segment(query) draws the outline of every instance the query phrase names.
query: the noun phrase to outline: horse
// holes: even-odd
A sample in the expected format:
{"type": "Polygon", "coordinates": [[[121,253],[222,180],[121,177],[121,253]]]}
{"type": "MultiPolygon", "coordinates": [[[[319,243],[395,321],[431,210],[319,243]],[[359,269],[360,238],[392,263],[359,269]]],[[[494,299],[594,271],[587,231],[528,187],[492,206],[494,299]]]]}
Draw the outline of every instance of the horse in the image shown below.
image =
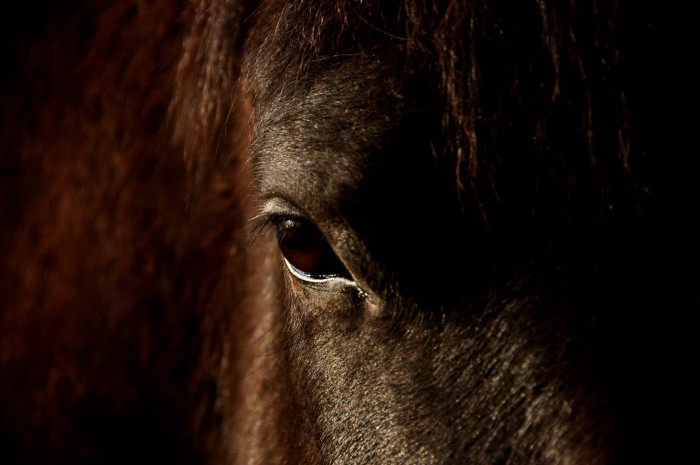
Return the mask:
{"type": "Polygon", "coordinates": [[[14,6],[3,20],[0,248],[0,443],[3,463],[467,464],[614,464],[684,456],[676,415],[692,398],[681,389],[690,351],[683,344],[690,310],[699,308],[698,272],[681,265],[698,261],[698,228],[691,219],[699,193],[690,180],[696,163],[681,155],[687,143],[668,126],[673,61],[666,58],[661,14],[642,2],[454,0],[261,0],[35,2],[14,6]]]}

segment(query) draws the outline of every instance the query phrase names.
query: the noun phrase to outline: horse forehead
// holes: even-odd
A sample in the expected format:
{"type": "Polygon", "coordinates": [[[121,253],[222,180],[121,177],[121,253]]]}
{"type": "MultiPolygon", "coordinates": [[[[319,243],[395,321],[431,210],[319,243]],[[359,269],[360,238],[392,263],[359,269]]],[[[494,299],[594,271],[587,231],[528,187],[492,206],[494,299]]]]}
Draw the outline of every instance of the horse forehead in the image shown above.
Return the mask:
{"type": "Polygon", "coordinates": [[[252,152],[258,178],[263,196],[277,194],[289,197],[303,205],[337,205],[353,196],[374,165],[389,132],[399,124],[402,98],[397,90],[401,85],[389,67],[383,67],[366,59],[349,60],[328,70],[316,73],[274,92],[267,92],[267,97],[256,104],[252,152]]]}

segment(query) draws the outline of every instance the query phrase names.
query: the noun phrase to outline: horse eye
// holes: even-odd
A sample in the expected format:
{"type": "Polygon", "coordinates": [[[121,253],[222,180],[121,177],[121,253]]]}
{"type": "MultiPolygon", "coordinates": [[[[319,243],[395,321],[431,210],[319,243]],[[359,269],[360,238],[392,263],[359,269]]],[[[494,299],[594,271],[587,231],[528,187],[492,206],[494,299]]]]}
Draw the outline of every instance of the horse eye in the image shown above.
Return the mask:
{"type": "Polygon", "coordinates": [[[307,221],[298,219],[283,219],[277,223],[277,237],[280,250],[291,272],[300,279],[307,281],[321,281],[336,277],[351,279],[348,272],[336,256],[319,231],[307,221]]]}

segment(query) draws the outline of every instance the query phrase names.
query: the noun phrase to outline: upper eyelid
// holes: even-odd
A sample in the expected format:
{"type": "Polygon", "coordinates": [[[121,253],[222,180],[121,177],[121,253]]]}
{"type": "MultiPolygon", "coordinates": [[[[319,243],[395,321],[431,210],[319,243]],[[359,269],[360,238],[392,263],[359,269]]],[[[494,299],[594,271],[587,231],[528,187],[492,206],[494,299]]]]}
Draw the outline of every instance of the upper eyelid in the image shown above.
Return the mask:
{"type": "Polygon", "coordinates": [[[254,224],[249,234],[249,244],[253,243],[263,234],[283,220],[292,219],[313,223],[303,211],[292,202],[284,197],[276,195],[271,195],[262,199],[263,203],[262,212],[250,219],[254,224]]]}
{"type": "Polygon", "coordinates": [[[261,213],[254,218],[257,218],[263,216],[282,216],[302,218],[308,221],[309,216],[294,202],[284,196],[274,194],[266,196],[261,199],[262,205],[261,213]]]}

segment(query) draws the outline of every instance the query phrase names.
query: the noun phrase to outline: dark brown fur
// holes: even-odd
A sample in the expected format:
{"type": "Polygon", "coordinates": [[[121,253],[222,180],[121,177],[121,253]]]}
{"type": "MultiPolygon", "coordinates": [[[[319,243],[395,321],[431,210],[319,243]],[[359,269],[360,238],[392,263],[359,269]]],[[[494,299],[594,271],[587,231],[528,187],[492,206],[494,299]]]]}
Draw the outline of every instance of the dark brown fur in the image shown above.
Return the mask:
{"type": "Polygon", "coordinates": [[[696,164],[668,121],[676,108],[665,100],[684,96],[665,48],[664,16],[640,2],[319,1],[51,2],[34,1],[9,9],[2,19],[0,173],[0,463],[628,463],[683,455],[674,424],[687,399],[680,387],[689,348],[682,345],[689,314],[698,308],[696,164]],[[369,292],[369,297],[338,286],[328,289],[299,282],[282,267],[273,235],[262,233],[250,244],[251,220],[266,199],[282,192],[306,212],[369,292]]]}

